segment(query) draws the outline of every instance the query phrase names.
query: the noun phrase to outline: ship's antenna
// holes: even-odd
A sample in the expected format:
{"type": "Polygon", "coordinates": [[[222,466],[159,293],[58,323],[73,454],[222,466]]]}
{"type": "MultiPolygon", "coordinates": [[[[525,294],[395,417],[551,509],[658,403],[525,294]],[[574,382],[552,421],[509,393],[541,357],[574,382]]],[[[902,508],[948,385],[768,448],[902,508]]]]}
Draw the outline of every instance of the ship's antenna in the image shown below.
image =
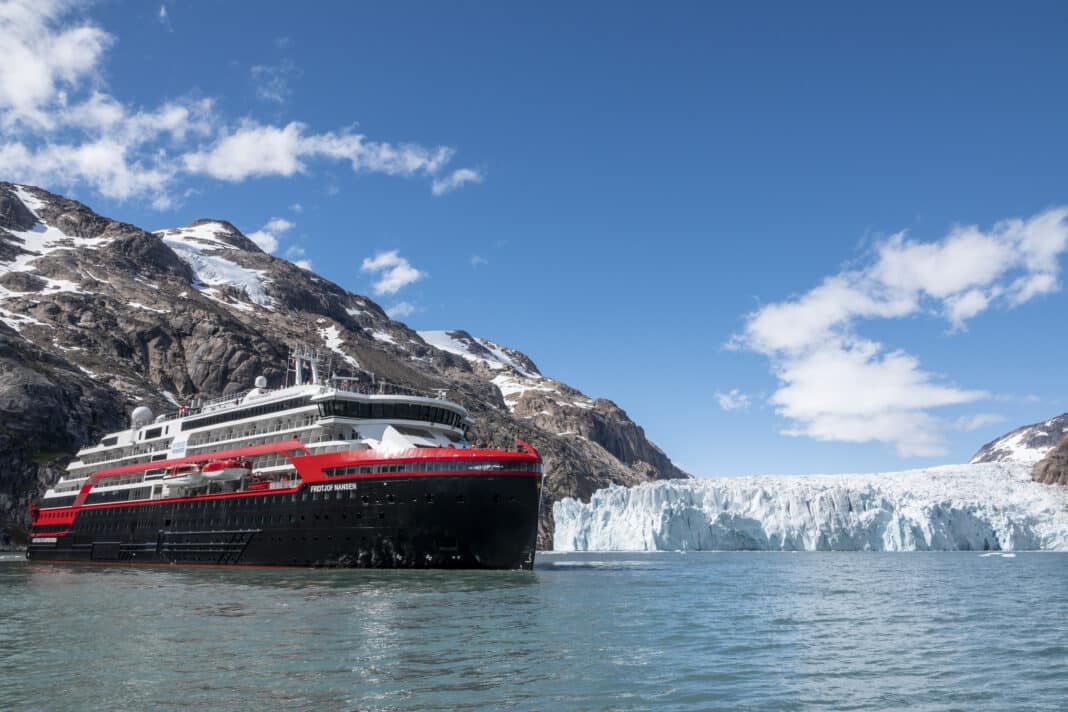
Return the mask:
{"type": "Polygon", "coordinates": [[[292,344],[290,348],[290,355],[287,369],[286,384],[289,385],[289,374],[293,373],[294,381],[293,385],[303,385],[307,383],[318,385],[322,385],[322,374],[329,373],[331,368],[331,360],[318,350],[305,344],[292,344]]]}

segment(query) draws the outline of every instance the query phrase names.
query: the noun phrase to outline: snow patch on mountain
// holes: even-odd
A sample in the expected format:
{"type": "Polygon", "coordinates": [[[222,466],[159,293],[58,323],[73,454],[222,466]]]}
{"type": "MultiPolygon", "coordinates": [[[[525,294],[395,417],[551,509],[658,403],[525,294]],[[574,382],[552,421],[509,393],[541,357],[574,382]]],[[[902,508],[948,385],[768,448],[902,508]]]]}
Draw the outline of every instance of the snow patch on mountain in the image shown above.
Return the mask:
{"type": "Polygon", "coordinates": [[[482,363],[495,370],[510,368],[524,376],[541,376],[529,361],[522,364],[519,353],[506,348],[486,339],[473,337],[462,331],[418,331],[419,336],[428,344],[440,350],[458,355],[469,361],[482,363]]]}
{"type": "Polygon", "coordinates": [[[390,334],[386,332],[378,330],[373,330],[371,335],[375,340],[390,344],[396,345],[397,343],[394,337],[390,334]]]}
{"type": "Polygon", "coordinates": [[[1068,550],[1068,489],[1031,482],[1029,465],[995,463],[976,465],[955,465],[893,473],[846,475],[732,477],[650,483],[628,488],[615,486],[595,492],[588,504],[566,497],[553,507],[557,551],[747,550],[842,550],[887,551],[942,550],[1068,550]]]}
{"type": "Polygon", "coordinates": [[[549,392],[556,392],[550,380],[545,378],[532,378],[510,373],[496,376],[492,379],[492,383],[499,389],[506,402],[513,402],[525,393],[531,390],[549,392]]]}
{"type": "MultiPolygon", "coordinates": [[[[87,249],[96,249],[110,242],[111,238],[86,238],[68,234],[44,221],[39,213],[48,205],[23,186],[13,186],[16,196],[37,220],[37,224],[29,230],[21,231],[9,229],[6,232],[14,238],[13,244],[23,251],[8,261],[0,261],[0,273],[21,272],[34,272],[36,259],[57,251],[82,248],[87,249]]],[[[78,285],[72,281],[55,279],[36,275],[46,283],[43,291],[82,293],[78,285]]],[[[17,293],[0,287],[0,297],[6,297],[17,293]]]]}
{"type": "Polygon", "coordinates": [[[355,358],[348,354],[342,349],[343,341],[337,325],[333,325],[319,330],[320,335],[328,349],[338,355],[348,364],[354,368],[359,369],[360,367],[359,363],[355,358]]]}
{"type": "Polygon", "coordinates": [[[162,314],[170,313],[170,311],[166,309],[160,309],[148,306],[139,302],[133,301],[128,301],[127,305],[136,309],[162,314]]]}
{"type": "MultiPolygon", "coordinates": [[[[21,332],[22,327],[29,325],[34,325],[44,327],[52,326],[34,318],[24,314],[15,313],[0,307],[0,322],[2,322],[17,332],[21,332]]],[[[7,296],[7,294],[0,294],[0,296],[7,296]]],[[[1,287],[0,291],[6,292],[1,287]]]]}
{"type": "Polygon", "coordinates": [[[266,291],[267,278],[265,272],[244,267],[218,253],[223,250],[235,249],[233,245],[218,237],[218,232],[226,227],[218,223],[202,223],[190,227],[161,231],[155,233],[193,270],[198,283],[196,287],[206,295],[229,306],[248,309],[245,305],[228,302],[221,297],[220,288],[229,286],[245,293],[250,301],[265,308],[273,309],[273,301],[266,291]]]}
{"type": "Polygon", "coordinates": [[[970,462],[974,464],[989,462],[1015,462],[1033,465],[1044,458],[1068,432],[1068,414],[1064,414],[1049,420],[1019,428],[983,446],[975,455],[970,462]]]}
{"type": "MultiPolygon", "coordinates": [[[[1031,464],[1038,463],[1053,446],[1039,447],[1029,447],[1027,443],[1028,437],[1031,433],[1025,432],[1017,432],[998,440],[993,449],[1002,451],[999,461],[1031,464]]],[[[977,463],[983,461],[976,457],[972,462],[977,463]]],[[[1043,431],[1039,434],[1046,435],[1047,431],[1043,431]]]]}
{"type": "Polygon", "coordinates": [[[193,248],[202,249],[234,249],[234,245],[221,238],[229,231],[224,224],[218,222],[206,221],[184,227],[162,230],[155,233],[166,241],[176,241],[193,248]]]}
{"type": "Polygon", "coordinates": [[[41,220],[40,211],[47,206],[46,202],[35,195],[27,189],[27,186],[19,185],[14,185],[14,190],[18,198],[27,209],[39,220],[41,220]]]}
{"type": "Polygon", "coordinates": [[[419,336],[428,344],[440,350],[460,356],[469,362],[481,364],[496,372],[490,380],[497,387],[510,411],[515,413],[520,399],[529,392],[542,392],[548,394],[560,394],[560,398],[553,399],[556,404],[563,407],[593,408],[595,402],[560,383],[541,374],[531,360],[520,352],[500,345],[487,339],[472,336],[462,331],[419,331],[419,336]]]}

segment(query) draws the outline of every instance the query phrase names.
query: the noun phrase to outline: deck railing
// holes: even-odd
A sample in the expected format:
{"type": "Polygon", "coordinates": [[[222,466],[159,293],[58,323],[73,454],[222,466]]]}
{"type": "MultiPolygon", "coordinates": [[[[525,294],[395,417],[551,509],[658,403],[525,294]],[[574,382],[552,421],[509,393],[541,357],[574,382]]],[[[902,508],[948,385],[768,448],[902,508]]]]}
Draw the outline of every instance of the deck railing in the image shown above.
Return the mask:
{"type": "MultiPolygon", "coordinates": [[[[369,382],[365,380],[334,376],[332,385],[321,384],[321,388],[368,395],[401,395],[444,400],[448,399],[448,389],[423,390],[379,380],[369,382]]],[[[218,397],[205,401],[194,400],[192,405],[166,414],[166,420],[178,419],[215,411],[219,411],[239,405],[253,391],[260,393],[269,393],[284,390],[283,388],[263,389],[251,389],[218,397]]]]}

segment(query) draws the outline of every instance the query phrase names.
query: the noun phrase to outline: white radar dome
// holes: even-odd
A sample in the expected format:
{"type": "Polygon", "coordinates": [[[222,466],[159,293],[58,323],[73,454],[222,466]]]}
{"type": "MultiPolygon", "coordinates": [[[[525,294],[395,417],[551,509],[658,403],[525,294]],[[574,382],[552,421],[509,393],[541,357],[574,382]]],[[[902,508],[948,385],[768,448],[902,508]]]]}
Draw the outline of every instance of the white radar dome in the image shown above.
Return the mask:
{"type": "Polygon", "coordinates": [[[256,388],[262,389],[267,387],[267,380],[265,376],[261,375],[255,378],[254,384],[256,388]]]}
{"type": "Polygon", "coordinates": [[[138,427],[150,423],[154,417],[151,409],[145,406],[139,406],[132,411],[131,420],[132,427],[138,427]]]}

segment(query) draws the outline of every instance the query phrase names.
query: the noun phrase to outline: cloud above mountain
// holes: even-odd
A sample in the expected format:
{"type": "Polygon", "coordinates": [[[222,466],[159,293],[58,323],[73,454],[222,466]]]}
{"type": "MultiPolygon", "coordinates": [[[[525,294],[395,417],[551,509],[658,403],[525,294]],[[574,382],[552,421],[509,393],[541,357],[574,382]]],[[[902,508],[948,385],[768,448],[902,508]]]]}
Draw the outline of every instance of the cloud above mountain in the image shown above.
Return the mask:
{"type": "Polygon", "coordinates": [[[769,400],[790,423],[785,433],[828,441],[861,442],[879,441],[893,445],[901,456],[933,456],[945,453],[942,432],[948,425],[929,411],[984,399],[991,395],[981,389],[960,387],[924,370],[915,356],[860,335],[857,328],[864,322],[927,315],[945,319],[950,333],[967,329],[968,322],[989,309],[1011,309],[1061,288],[1059,259],[1068,248],[1068,208],[1058,207],[1025,219],[1004,220],[986,231],[974,226],[955,226],[942,239],[930,242],[912,240],[901,232],[877,244],[860,267],[837,273],[798,297],[766,305],[747,316],[744,331],[731,340],[731,347],[754,351],[768,357],[780,386],[769,400]]]}
{"type": "Polygon", "coordinates": [[[377,276],[372,285],[372,291],[378,296],[394,294],[403,288],[424,278],[426,273],[412,266],[408,260],[400,255],[397,250],[377,252],[374,257],[363,259],[360,271],[377,276]]]}
{"type": "MultiPolygon", "coordinates": [[[[198,96],[173,97],[147,110],[109,94],[104,71],[105,57],[117,38],[81,15],[82,3],[59,0],[7,0],[0,5],[0,130],[0,161],[6,179],[68,189],[86,186],[105,197],[118,200],[147,199],[158,209],[172,208],[186,181],[199,176],[233,183],[265,176],[292,176],[311,172],[318,164],[346,161],[354,172],[427,179],[434,196],[483,180],[480,172],[465,168],[446,170],[457,152],[453,147],[377,141],[349,128],[316,132],[302,122],[264,123],[248,117],[236,120],[223,114],[214,98],[198,96]]],[[[284,100],[300,73],[259,65],[251,70],[262,97],[276,104],[284,100]]]]}

